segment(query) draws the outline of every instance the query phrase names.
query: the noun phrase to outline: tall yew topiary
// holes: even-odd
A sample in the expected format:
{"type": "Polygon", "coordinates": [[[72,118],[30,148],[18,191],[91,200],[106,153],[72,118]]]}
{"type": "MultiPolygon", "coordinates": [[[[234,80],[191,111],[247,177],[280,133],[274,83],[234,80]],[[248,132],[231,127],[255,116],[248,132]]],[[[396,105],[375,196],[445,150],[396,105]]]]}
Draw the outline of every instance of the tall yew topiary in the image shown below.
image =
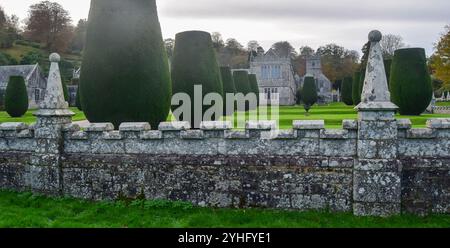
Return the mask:
{"type": "Polygon", "coordinates": [[[150,122],[153,128],[158,127],[159,123],[166,120],[170,110],[171,96],[171,83],[167,56],[162,38],[155,0],[96,0],[91,2],[87,34],[80,79],[81,87],[81,98],[82,108],[90,122],[112,122],[116,128],[123,122],[150,122]]]}
{"type": "MultiPolygon", "coordinates": [[[[233,76],[236,88],[236,93],[241,93],[245,96],[250,93],[252,92],[251,85],[250,87],[249,75],[247,71],[241,70],[243,71],[234,71],[233,76]]],[[[246,111],[250,110],[250,103],[246,103],[245,105],[245,109],[246,111]]]]}
{"type": "Polygon", "coordinates": [[[28,109],[29,103],[27,90],[24,78],[21,76],[10,76],[8,84],[6,89],[5,98],[5,110],[11,117],[16,118],[22,117],[26,113],[28,109]]]}
{"type": "Polygon", "coordinates": [[[341,90],[342,97],[342,101],[347,105],[353,105],[353,99],[352,95],[353,85],[353,78],[351,77],[345,77],[342,84],[342,92],[341,90]]]}
{"type": "Polygon", "coordinates": [[[314,77],[305,77],[305,79],[302,91],[302,100],[304,104],[304,107],[307,113],[309,113],[309,111],[314,104],[318,101],[318,97],[317,88],[314,77]]]}
{"type": "MultiPolygon", "coordinates": [[[[191,98],[192,103],[194,103],[194,89],[195,85],[202,85],[202,96],[212,93],[217,93],[223,96],[223,86],[220,69],[217,60],[211,36],[209,33],[201,31],[186,31],[188,32],[177,33],[175,41],[175,46],[172,59],[172,68],[173,94],[182,93],[188,94],[191,98]]],[[[198,109],[192,104],[191,120],[185,120],[190,122],[192,127],[198,128],[200,124],[198,119],[195,119],[195,115],[199,116],[199,111],[201,111],[201,117],[208,110],[209,106],[203,106],[202,110],[198,109]]],[[[215,116],[215,119],[219,120],[220,116],[215,116]]],[[[173,106],[174,111],[179,106],[173,106]]]]}
{"type": "Polygon", "coordinates": [[[358,105],[361,101],[362,90],[361,92],[360,89],[360,83],[361,73],[362,72],[358,71],[354,73],[354,75],[352,85],[352,101],[354,105],[358,105]]]}
{"type": "Polygon", "coordinates": [[[259,93],[260,95],[259,87],[256,74],[249,74],[249,82],[250,84],[251,92],[256,94],[258,102],[258,107],[260,102],[259,96],[260,97],[259,93]]]}
{"type": "Polygon", "coordinates": [[[395,52],[392,64],[390,87],[392,101],[399,107],[400,114],[405,115],[419,115],[423,113],[429,105],[432,98],[432,91],[431,78],[428,70],[425,50],[421,48],[409,48],[405,49],[400,49],[395,52]]]}
{"type": "Polygon", "coordinates": [[[241,93],[245,95],[246,95],[252,92],[249,79],[249,75],[247,71],[234,71],[233,75],[235,84],[236,90],[237,93],[241,93]]]}
{"type": "MultiPolygon", "coordinates": [[[[226,116],[230,115],[234,113],[235,107],[233,107],[228,113],[227,106],[227,94],[233,94],[233,96],[236,92],[236,89],[232,73],[230,67],[222,67],[220,68],[222,79],[224,96],[223,94],[224,100],[224,112],[226,116]]],[[[234,102],[229,105],[233,104],[233,106],[235,106],[234,102]]]]}

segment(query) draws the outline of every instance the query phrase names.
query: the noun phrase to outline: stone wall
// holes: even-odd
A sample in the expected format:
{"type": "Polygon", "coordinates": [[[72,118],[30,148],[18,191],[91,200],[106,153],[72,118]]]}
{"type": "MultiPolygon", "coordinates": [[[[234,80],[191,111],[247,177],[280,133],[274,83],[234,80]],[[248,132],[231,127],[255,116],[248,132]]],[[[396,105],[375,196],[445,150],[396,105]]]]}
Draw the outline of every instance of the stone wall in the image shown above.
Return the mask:
{"type": "Polygon", "coordinates": [[[43,146],[40,128],[19,123],[5,123],[0,125],[0,189],[27,190],[54,195],[64,195],[93,200],[144,197],[151,199],[164,199],[189,201],[202,206],[225,207],[254,207],[292,209],[328,209],[336,211],[351,211],[362,207],[357,204],[360,199],[369,200],[381,197],[392,196],[391,189],[398,193],[404,211],[419,213],[449,213],[450,207],[450,119],[429,120],[428,129],[411,129],[411,123],[405,119],[387,124],[397,129],[392,134],[393,141],[375,149],[397,150],[391,159],[379,160],[375,170],[372,164],[359,158],[377,151],[369,146],[364,154],[357,154],[363,138],[359,133],[364,126],[356,121],[344,121],[342,130],[325,130],[323,121],[295,121],[292,130],[273,130],[273,122],[249,122],[245,131],[232,131],[229,123],[217,122],[203,122],[201,130],[190,130],[187,123],[162,123],[156,132],[147,123],[125,123],[115,132],[111,124],[92,124],[83,131],[75,124],[65,124],[62,129],[61,153],[56,157],[41,156],[37,151],[41,148],[48,152],[43,146]],[[374,176],[360,183],[358,173],[368,173],[374,176]],[[399,181],[391,176],[391,166],[399,173],[399,181]],[[35,161],[43,157],[50,161],[47,165],[35,161]],[[380,169],[387,171],[379,176],[374,171],[380,169]],[[59,159],[60,163],[52,162],[59,159]]]}

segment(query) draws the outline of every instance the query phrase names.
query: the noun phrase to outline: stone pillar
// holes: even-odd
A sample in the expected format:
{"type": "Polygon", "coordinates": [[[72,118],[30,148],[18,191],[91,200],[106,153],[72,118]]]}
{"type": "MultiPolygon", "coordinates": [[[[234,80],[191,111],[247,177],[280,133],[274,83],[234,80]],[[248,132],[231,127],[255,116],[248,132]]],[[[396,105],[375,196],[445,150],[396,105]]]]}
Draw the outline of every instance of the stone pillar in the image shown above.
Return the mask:
{"type": "Polygon", "coordinates": [[[40,103],[39,110],[33,114],[37,117],[35,128],[36,149],[32,160],[28,179],[28,183],[33,191],[55,195],[61,194],[63,187],[61,180],[61,155],[63,151],[63,129],[66,125],[71,123],[74,113],[68,109],[69,105],[64,98],[63,88],[58,63],[61,57],[55,53],[50,55],[50,59],[51,65],[49,73],[44,101],[40,103]]]}
{"type": "Polygon", "coordinates": [[[389,216],[401,213],[401,169],[399,161],[397,159],[397,122],[395,119],[395,113],[398,107],[391,102],[390,98],[380,42],[382,38],[382,34],[378,31],[372,31],[369,35],[369,39],[371,43],[370,53],[366,73],[366,77],[362,94],[361,103],[355,108],[359,111],[358,154],[354,166],[354,199],[353,210],[355,215],[362,216],[389,216]]]}

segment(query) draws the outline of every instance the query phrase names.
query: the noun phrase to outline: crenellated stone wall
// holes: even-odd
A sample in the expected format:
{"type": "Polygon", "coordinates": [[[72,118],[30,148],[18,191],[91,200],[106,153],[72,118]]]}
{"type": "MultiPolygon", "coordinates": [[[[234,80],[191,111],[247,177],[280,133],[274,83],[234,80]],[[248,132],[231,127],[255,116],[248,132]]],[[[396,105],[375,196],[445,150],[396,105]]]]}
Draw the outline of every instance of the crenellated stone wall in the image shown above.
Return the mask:
{"type": "MultiPolygon", "coordinates": [[[[29,190],[54,195],[65,195],[94,200],[142,197],[150,199],[186,200],[202,206],[227,207],[255,207],[293,209],[330,209],[336,211],[362,211],[357,215],[387,215],[380,206],[397,207],[387,200],[393,199],[403,211],[425,214],[430,212],[450,213],[450,119],[445,119],[429,120],[427,129],[412,129],[410,120],[400,120],[386,123],[396,130],[388,134],[392,141],[378,146],[364,146],[364,123],[347,119],[340,130],[325,130],[323,121],[294,121],[292,130],[276,130],[273,122],[248,122],[246,130],[234,131],[228,122],[204,122],[200,130],[191,130],[186,122],[162,123],[158,130],[151,130],[148,123],[124,123],[117,132],[111,124],[92,124],[82,131],[78,125],[70,123],[63,125],[61,151],[59,158],[45,155],[50,147],[44,148],[36,126],[29,127],[21,123],[5,123],[0,125],[0,189],[29,190]],[[392,157],[375,160],[361,159],[379,150],[394,150],[392,157]],[[365,212],[366,201],[374,203],[378,212],[365,212]]],[[[376,128],[386,129],[382,124],[376,128]]]]}

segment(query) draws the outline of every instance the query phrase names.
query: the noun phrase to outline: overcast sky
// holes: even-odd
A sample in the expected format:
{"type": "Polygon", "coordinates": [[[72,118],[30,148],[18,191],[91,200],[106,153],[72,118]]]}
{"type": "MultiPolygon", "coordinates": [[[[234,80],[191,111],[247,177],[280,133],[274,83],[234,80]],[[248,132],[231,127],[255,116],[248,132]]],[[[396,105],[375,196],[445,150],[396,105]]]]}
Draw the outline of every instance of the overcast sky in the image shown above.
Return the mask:
{"type": "MultiPolygon", "coordinates": [[[[160,19],[164,37],[169,38],[174,37],[176,33],[188,30],[202,30],[211,32],[220,31],[225,38],[235,37],[244,45],[250,40],[257,40],[267,49],[274,42],[284,40],[290,41],[297,49],[304,44],[315,48],[328,43],[336,43],[350,49],[360,51],[362,45],[367,39],[368,32],[373,29],[378,29],[384,33],[400,34],[410,47],[425,47],[429,56],[433,49],[433,45],[438,39],[446,24],[450,24],[450,0],[352,0],[201,0],[157,0],[160,19]]],[[[59,3],[70,12],[75,23],[79,19],[88,17],[90,0],[52,0],[59,3]]],[[[41,0],[1,0],[0,4],[8,14],[15,14],[22,18],[26,18],[28,6],[41,0]]]]}

